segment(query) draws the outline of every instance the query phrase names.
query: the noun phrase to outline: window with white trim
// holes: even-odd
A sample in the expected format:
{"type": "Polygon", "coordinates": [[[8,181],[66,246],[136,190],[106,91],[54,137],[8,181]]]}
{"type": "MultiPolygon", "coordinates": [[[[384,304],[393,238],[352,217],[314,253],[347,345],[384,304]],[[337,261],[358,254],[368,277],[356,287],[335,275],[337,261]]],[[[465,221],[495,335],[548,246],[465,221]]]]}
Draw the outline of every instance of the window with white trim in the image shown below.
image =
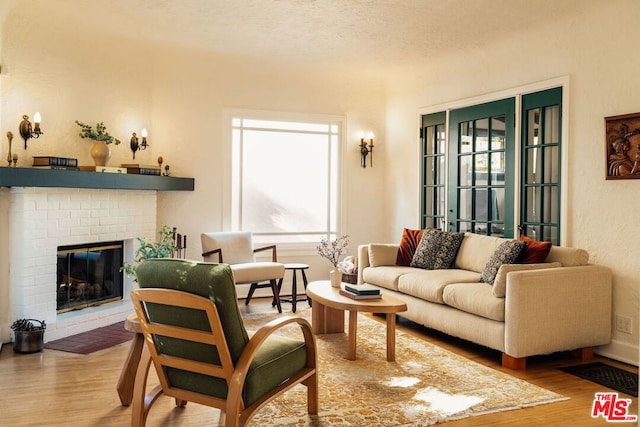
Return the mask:
{"type": "Polygon", "coordinates": [[[232,167],[231,226],[233,230],[251,231],[256,242],[289,243],[317,242],[323,237],[332,239],[336,237],[338,226],[338,176],[343,118],[331,116],[312,116],[271,113],[267,116],[256,113],[236,113],[231,118],[232,167]]]}

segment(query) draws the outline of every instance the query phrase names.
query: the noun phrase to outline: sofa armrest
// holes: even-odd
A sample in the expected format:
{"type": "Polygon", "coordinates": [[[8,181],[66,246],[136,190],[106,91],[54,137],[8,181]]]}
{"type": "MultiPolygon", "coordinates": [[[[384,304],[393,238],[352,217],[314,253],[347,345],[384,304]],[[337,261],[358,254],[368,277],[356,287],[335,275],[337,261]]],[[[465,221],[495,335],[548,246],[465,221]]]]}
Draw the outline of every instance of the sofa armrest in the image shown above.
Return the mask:
{"type": "Polygon", "coordinates": [[[357,283],[360,284],[364,283],[362,276],[364,269],[370,266],[369,260],[368,249],[368,244],[358,245],[358,266],[357,279],[357,283]]]}
{"type": "Polygon", "coordinates": [[[511,272],[507,274],[505,309],[505,353],[516,358],[607,344],[611,338],[612,284],[612,274],[609,268],[595,265],[553,268],[549,269],[511,272]]]}

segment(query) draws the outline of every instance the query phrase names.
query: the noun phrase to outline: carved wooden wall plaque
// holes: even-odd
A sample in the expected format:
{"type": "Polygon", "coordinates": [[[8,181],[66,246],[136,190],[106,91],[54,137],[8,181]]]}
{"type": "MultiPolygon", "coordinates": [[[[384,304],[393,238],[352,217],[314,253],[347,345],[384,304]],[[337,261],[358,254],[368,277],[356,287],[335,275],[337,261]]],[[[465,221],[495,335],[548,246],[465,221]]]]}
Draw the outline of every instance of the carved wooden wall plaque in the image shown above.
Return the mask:
{"type": "Polygon", "coordinates": [[[640,179],[640,113],[605,117],[606,162],[607,171],[606,174],[606,179],[640,179]]]}

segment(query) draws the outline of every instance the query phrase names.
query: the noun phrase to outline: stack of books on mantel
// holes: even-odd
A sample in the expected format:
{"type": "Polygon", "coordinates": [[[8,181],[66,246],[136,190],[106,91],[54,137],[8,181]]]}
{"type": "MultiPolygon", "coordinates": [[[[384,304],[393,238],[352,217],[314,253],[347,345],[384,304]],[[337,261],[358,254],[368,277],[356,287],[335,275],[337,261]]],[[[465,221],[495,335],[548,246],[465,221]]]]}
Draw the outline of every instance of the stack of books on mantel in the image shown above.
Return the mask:
{"type": "Polygon", "coordinates": [[[78,170],[78,163],[76,158],[70,158],[51,156],[33,156],[33,168],[46,169],[71,170],[78,170]]]}
{"type": "Polygon", "coordinates": [[[132,164],[121,164],[121,168],[126,168],[128,174],[152,175],[161,176],[161,170],[159,166],[150,165],[132,164]]]}
{"type": "Polygon", "coordinates": [[[343,283],[340,290],[340,294],[349,298],[358,300],[365,299],[381,299],[381,294],[380,289],[370,285],[366,284],[357,285],[351,284],[343,283]]]}

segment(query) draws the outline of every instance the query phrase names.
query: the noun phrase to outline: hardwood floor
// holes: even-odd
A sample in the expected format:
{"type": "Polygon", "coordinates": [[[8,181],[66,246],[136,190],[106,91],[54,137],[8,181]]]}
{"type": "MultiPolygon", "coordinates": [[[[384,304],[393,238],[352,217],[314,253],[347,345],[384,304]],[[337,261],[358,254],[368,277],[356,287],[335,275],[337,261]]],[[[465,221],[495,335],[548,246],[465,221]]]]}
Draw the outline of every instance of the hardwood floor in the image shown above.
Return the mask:
{"type": "MultiPolygon", "coordinates": [[[[42,352],[33,354],[14,354],[11,344],[4,344],[0,353],[0,426],[129,426],[131,408],[121,406],[115,387],[129,348],[129,342],[88,355],[81,355],[46,349],[42,352]]],[[[559,371],[555,368],[580,363],[569,354],[558,354],[530,359],[526,371],[510,371],[500,367],[500,353],[428,330],[400,318],[397,323],[398,328],[477,362],[512,375],[570,398],[566,401],[450,422],[446,426],[576,426],[609,425],[602,417],[594,419],[590,416],[594,393],[612,390],[559,371]]],[[[216,426],[221,421],[219,411],[193,404],[183,409],[175,407],[171,399],[162,398],[151,411],[147,426],[216,426]]],[[[275,312],[268,299],[253,299],[247,308],[241,301],[240,307],[243,311],[258,312],[275,312]]],[[[597,356],[595,360],[601,360],[636,373],[638,368],[597,356]]],[[[633,400],[629,414],[638,415],[638,399],[627,395],[620,395],[633,400]]],[[[290,304],[285,303],[282,310],[285,315],[290,311],[290,304]]],[[[382,317],[370,316],[382,322],[382,317]]],[[[299,309],[305,307],[307,303],[301,303],[299,309]]],[[[632,423],[618,423],[622,425],[635,425],[632,423]]]]}

